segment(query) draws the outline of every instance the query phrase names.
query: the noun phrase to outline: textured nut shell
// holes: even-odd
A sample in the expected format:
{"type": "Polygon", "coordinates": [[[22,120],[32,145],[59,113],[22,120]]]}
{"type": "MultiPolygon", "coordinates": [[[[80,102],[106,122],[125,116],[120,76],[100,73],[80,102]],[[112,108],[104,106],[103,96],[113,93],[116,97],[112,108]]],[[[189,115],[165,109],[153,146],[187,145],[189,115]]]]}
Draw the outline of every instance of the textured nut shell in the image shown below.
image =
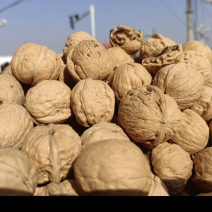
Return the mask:
{"type": "Polygon", "coordinates": [[[3,104],[8,104],[13,103],[17,104],[24,105],[25,101],[26,101],[23,89],[21,85],[16,79],[16,78],[10,75],[5,74],[1,74],[0,77],[0,105],[3,104]]]}
{"type": "Polygon", "coordinates": [[[66,125],[55,125],[51,124],[47,126],[38,126],[33,129],[27,136],[24,141],[24,143],[22,147],[22,151],[26,153],[36,167],[38,174],[38,183],[43,184],[48,182],[52,182],[59,183],[62,179],[66,179],[69,175],[75,160],[79,155],[81,151],[81,139],[77,134],[70,126],[66,125]]]}
{"type": "Polygon", "coordinates": [[[161,50],[165,47],[168,46],[172,46],[177,44],[172,40],[168,38],[164,37],[160,34],[156,34],[151,37],[151,38],[144,42],[141,48],[140,55],[141,60],[142,60],[147,57],[154,56],[161,50]]]}
{"type": "Polygon", "coordinates": [[[193,111],[188,109],[183,111],[182,115],[182,119],[179,127],[177,132],[173,135],[172,140],[173,142],[177,144],[187,152],[190,154],[193,154],[200,151],[205,148],[208,142],[209,138],[209,128],[205,121],[196,113],[193,111]]]}
{"type": "Polygon", "coordinates": [[[152,78],[148,71],[147,71],[145,67],[137,63],[127,63],[129,64],[125,64],[116,69],[116,70],[114,74],[112,85],[112,88],[115,94],[117,104],[119,104],[122,98],[127,95],[127,92],[137,86],[150,85],[152,80],[152,78]]]}
{"type": "Polygon", "coordinates": [[[204,86],[204,87],[203,91],[200,97],[190,108],[190,109],[194,111],[198,114],[206,121],[208,121],[212,119],[212,88],[208,87],[209,86],[204,86]]]}
{"type": "Polygon", "coordinates": [[[0,149],[0,174],[1,172],[0,179],[0,196],[32,196],[36,188],[38,182],[38,178],[36,170],[34,166],[30,160],[24,153],[19,150],[12,148],[7,148],[3,149],[0,149]]]}
{"type": "Polygon", "coordinates": [[[100,122],[100,123],[94,125],[83,133],[81,137],[82,145],[83,149],[88,145],[97,141],[105,140],[109,140],[113,139],[118,140],[130,140],[128,137],[120,127],[115,124],[111,123],[104,122],[100,122]]]}
{"type": "Polygon", "coordinates": [[[197,51],[204,55],[209,61],[212,67],[212,52],[210,47],[206,45],[199,41],[189,41],[183,44],[182,45],[183,50],[186,51],[190,50],[197,51]]]}
{"type": "Polygon", "coordinates": [[[128,141],[112,140],[107,140],[103,141],[99,141],[89,145],[83,150],[81,154],[77,159],[74,165],[74,173],[76,181],[80,190],[80,195],[117,196],[147,196],[150,190],[152,182],[151,173],[149,169],[145,158],[141,150],[134,144],[128,141]]]}
{"type": "Polygon", "coordinates": [[[26,136],[33,128],[33,123],[30,116],[25,108],[19,105],[15,104],[4,104],[0,106],[0,118],[1,116],[0,123],[0,148],[7,148],[12,147],[17,149],[21,147],[24,140],[26,136]]]}
{"type": "Polygon", "coordinates": [[[135,29],[131,27],[128,27],[124,25],[120,25],[116,28],[118,28],[118,30],[116,29],[115,28],[110,30],[110,42],[113,48],[114,47],[118,47],[124,50],[127,54],[132,55],[137,53],[140,49],[143,43],[143,33],[140,31],[135,31],[135,29]]]}
{"type": "Polygon", "coordinates": [[[192,66],[194,68],[198,71],[203,75],[204,81],[205,83],[208,80],[211,73],[211,65],[206,57],[201,53],[197,51],[185,51],[182,53],[182,57],[179,57],[179,60],[176,60],[176,63],[181,62],[185,63],[192,66]]]}
{"type": "Polygon", "coordinates": [[[112,47],[114,48],[109,48],[107,51],[112,60],[114,64],[114,68],[117,68],[122,65],[127,63],[131,63],[134,62],[133,58],[122,49],[118,47],[112,47]]]}
{"type": "Polygon", "coordinates": [[[51,123],[61,123],[63,122],[71,116],[71,110],[70,106],[71,96],[71,90],[68,86],[61,82],[54,80],[46,80],[42,82],[33,87],[27,92],[26,99],[26,103],[25,105],[28,111],[35,120],[42,123],[46,124],[51,123]]]}
{"type": "Polygon", "coordinates": [[[48,196],[46,193],[46,186],[41,186],[43,187],[37,187],[35,191],[33,196],[48,196]]]}
{"type": "Polygon", "coordinates": [[[12,69],[11,70],[11,65],[8,65],[4,70],[2,73],[3,74],[5,74],[13,76],[12,69]]]}
{"type": "Polygon", "coordinates": [[[96,41],[88,40],[83,40],[85,41],[81,41],[74,49],[73,52],[70,52],[67,58],[67,66],[70,73],[75,82],[77,82],[83,79],[91,78],[95,80],[106,80],[114,69],[114,66],[112,61],[107,51],[104,46],[100,43],[96,41]]]}
{"type": "Polygon", "coordinates": [[[87,33],[83,31],[80,31],[70,35],[67,40],[64,49],[63,47],[64,56],[67,60],[67,57],[70,51],[80,43],[81,41],[86,40],[90,40],[97,41],[96,39],[92,37],[87,33]]]}
{"type": "Polygon", "coordinates": [[[60,71],[59,81],[64,83],[72,90],[76,84],[69,72],[67,67],[66,65],[62,65],[60,70],[61,72],[60,71]]]}
{"type": "Polygon", "coordinates": [[[155,76],[155,77],[152,84],[158,87],[165,93],[169,95],[174,98],[178,105],[181,110],[183,110],[189,108],[201,95],[203,91],[204,87],[204,80],[202,74],[195,69],[191,66],[184,63],[179,63],[177,64],[169,65],[161,69],[155,76]]]}
{"type": "Polygon", "coordinates": [[[125,132],[137,142],[150,149],[154,148],[160,144],[166,141],[173,135],[174,131],[178,128],[181,118],[181,113],[174,99],[167,95],[164,95],[160,89],[155,86],[148,85],[141,87],[137,87],[134,89],[129,91],[127,95],[121,100],[119,108],[118,117],[119,123],[121,127],[125,130],[125,132]]]}
{"type": "Polygon", "coordinates": [[[97,80],[93,80],[89,78],[85,80],[82,80],[76,85],[72,91],[72,98],[71,100],[72,108],[76,117],[77,122],[83,126],[85,127],[89,127],[102,121],[108,122],[112,120],[114,114],[115,104],[115,98],[113,90],[106,83],[102,81],[97,80]]]}
{"type": "Polygon", "coordinates": [[[195,168],[194,167],[195,172],[195,176],[193,180],[201,190],[202,192],[207,193],[212,192],[212,147],[208,147],[197,154],[193,160],[195,168]]]}
{"type": "Polygon", "coordinates": [[[148,195],[149,196],[169,196],[168,190],[167,189],[165,185],[160,179],[160,178],[154,175],[153,174],[152,179],[153,183],[152,184],[151,189],[148,195]]]}
{"type": "Polygon", "coordinates": [[[44,46],[31,43],[27,43],[18,48],[13,57],[11,63],[12,70],[13,74],[17,79],[23,83],[27,84],[31,84],[33,86],[40,82],[44,80],[55,80],[59,77],[60,61],[58,55],[53,51],[44,46]]]}
{"type": "Polygon", "coordinates": [[[165,184],[171,196],[172,195],[176,195],[182,192],[184,189],[188,179],[190,178],[192,174],[193,164],[188,153],[185,151],[179,146],[175,144],[171,144],[166,142],[153,149],[152,151],[151,158],[151,160],[155,175],[159,177],[165,184]]]}

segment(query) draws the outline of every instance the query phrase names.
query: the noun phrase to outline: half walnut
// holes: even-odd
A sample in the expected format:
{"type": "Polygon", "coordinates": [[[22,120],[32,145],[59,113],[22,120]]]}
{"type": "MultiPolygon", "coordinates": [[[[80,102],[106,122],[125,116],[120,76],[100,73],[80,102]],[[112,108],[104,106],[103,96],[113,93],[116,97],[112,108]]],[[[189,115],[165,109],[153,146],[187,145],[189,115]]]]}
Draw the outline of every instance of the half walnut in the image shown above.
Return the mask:
{"type": "Polygon", "coordinates": [[[0,196],[31,196],[34,194],[36,187],[38,183],[38,177],[37,172],[35,167],[28,157],[22,152],[19,150],[12,148],[5,148],[0,150],[0,196]]]}
{"type": "Polygon", "coordinates": [[[196,113],[194,111],[187,109],[182,112],[182,119],[179,127],[177,132],[175,132],[171,140],[176,144],[177,144],[187,152],[190,154],[193,154],[198,152],[205,148],[208,142],[209,138],[209,128],[205,121],[196,113]]]}
{"type": "Polygon", "coordinates": [[[164,36],[160,34],[154,34],[151,38],[144,42],[141,48],[140,55],[140,57],[141,61],[146,58],[152,56],[154,56],[158,54],[158,52],[162,51],[166,46],[173,46],[177,44],[172,40],[166,37],[162,37],[164,36]]]}
{"type": "Polygon", "coordinates": [[[109,87],[109,85],[102,81],[98,80],[94,80],[90,78],[84,80],[82,80],[78,83],[77,84],[72,91],[72,96],[71,103],[73,111],[76,117],[77,122],[83,126],[85,127],[89,127],[102,121],[108,122],[112,120],[114,114],[115,106],[115,98],[113,90],[109,87]]]}
{"type": "Polygon", "coordinates": [[[188,153],[185,151],[179,146],[175,144],[171,144],[166,142],[153,149],[151,155],[151,164],[152,164],[155,175],[159,177],[165,184],[171,196],[172,195],[176,195],[181,193],[184,189],[186,185],[187,181],[191,176],[192,175],[193,163],[188,153]]]}
{"type": "Polygon", "coordinates": [[[25,139],[22,147],[22,151],[27,154],[35,166],[37,170],[38,174],[38,184],[42,184],[50,182],[59,183],[63,180],[66,179],[72,175],[72,169],[74,161],[78,157],[81,152],[81,140],[77,133],[68,125],[55,125],[51,124],[47,126],[37,126],[29,133],[25,139]]]}
{"type": "Polygon", "coordinates": [[[12,59],[11,64],[13,75],[20,81],[25,84],[30,84],[33,86],[40,82],[44,80],[55,80],[59,77],[60,61],[58,55],[53,51],[49,49],[45,46],[31,43],[27,43],[18,48],[15,53],[12,59]]]}
{"type": "Polygon", "coordinates": [[[181,119],[181,112],[178,107],[174,99],[168,95],[164,95],[162,91],[158,87],[150,85],[145,85],[147,86],[137,87],[129,91],[127,95],[121,100],[118,113],[118,118],[120,126],[124,129],[128,136],[132,137],[134,141],[141,144],[149,149],[152,149],[156,147],[160,144],[170,139],[175,131],[178,129],[181,119]]]}
{"type": "Polygon", "coordinates": [[[143,43],[143,33],[140,31],[135,31],[135,29],[124,25],[120,25],[116,28],[118,28],[118,30],[115,28],[111,29],[110,32],[110,42],[113,47],[118,47],[122,49],[127,53],[130,55],[136,54],[141,48],[141,47],[143,43]]]}
{"type": "Polygon", "coordinates": [[[190,65],[189,65],[185,63],[176,63],[178,64],[174,64],[166,66],[159,71],[155,76],[154,80],[153,81],[153,85],[157,86],[159,88],[166,94],[170,95],[176,101],[178,105],[181,110],[184,110],[190,107],[201,95],[203,91],[204,87],[204,82],[203,75],[198,71],[190,65]]]}

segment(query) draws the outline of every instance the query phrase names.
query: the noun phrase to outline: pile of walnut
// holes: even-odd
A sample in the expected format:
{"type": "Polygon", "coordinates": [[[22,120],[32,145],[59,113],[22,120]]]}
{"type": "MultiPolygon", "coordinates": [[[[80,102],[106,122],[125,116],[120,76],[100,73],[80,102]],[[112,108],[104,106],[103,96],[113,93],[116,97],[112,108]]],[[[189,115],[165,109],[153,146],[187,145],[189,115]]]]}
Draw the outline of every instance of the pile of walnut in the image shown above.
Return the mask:
{"type": "Polygon", "coordinates": [[[106,50],[102,44],[85,32],[77,32],[69,37],[63,50],[64,54],[58,55],[44,46],[28,43],[21,46],[14,55],[10,65],[0,76],[0,195],[19,196],[25,195],[44,196],[193,196],[212,196],[212,148],[210,132],[212,125],[212,52],[209,47],[198,41],[191,41],[179,45],[170,39],[157,34],[143,43],[143,33],[123,25],[119,25],[117,29],[110,30],[110,40],[112,48],[106,50]],[[132,55],[140,51],[140,58],[132,59],[132,55]]]}

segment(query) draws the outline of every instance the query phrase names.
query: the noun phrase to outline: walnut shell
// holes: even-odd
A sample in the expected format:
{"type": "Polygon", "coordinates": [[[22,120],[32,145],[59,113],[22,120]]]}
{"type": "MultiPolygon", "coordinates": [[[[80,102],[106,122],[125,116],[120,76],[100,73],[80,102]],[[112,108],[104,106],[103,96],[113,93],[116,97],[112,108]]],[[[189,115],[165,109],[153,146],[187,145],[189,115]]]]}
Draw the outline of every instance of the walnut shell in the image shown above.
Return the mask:
{"type": "Polygon", "coordinates": [[[115,104],[115,98],[113,90],[104,82],[99,80],[92,80],[91,78],[87,78],[89,79],[82,80],[78,83],[77,84],[72,91],[72,95],[71,104],[78,123],[85,127],[89,127],[102,121],[108,122],[112,120],[114,114],[115,104]]]}
{"type": "Polygon", "coordinates": [[[22,147],[22,151],[26,153],[36,167],[38,174],[38,184],[42,184],[46,183],[51,182],[59,183],[61,180],[65,179],[70,176],[73,164],[75,160],[81,152],[81,140],[77,133],[68,125],[55,125],[51,124],[47,126],[38,126],[33,129],[25,138],[24,143],[22,147]]]}
{"type": "Polygon", "coordinates": [[[4,104],[0,106],[0,118],[1,116],[0,123],[0,148],[7,148],[11,147],[19,149],[21,147],[26,136],[33,128],[33,124],[32,120],[30,116],[25,108],[19,105],[15,104],[4,104]]]}
{"type": "Polygon", "coordinates": [[[100,123],[94,125],[88,129],[83,133],[81,137],[82,145],[83,149],[88,145],[89,145],[92,143],[103,140],[109,140],[113,139],[118,140],[130,140],[128,137],[120,127],[115,124],[111,123],[104,122],[100,122],[100,123]]]}
{"type": "Polygon", "coordinates": [[[202,192],[207,193],[212,192],[212,159],[211,161],[212,155],[212,147],[209,147],[199,152],[195,157],[193,161],[194,163],[195,169],[194,167],[195,172],[195,176],[193,180],[198,187],[199,187],[202,192]]]}
{"type": "Polygon", "coordinates": [[[151,38],[144,42],[141,48],[140,55],[141,60],[142,60],[147,57],[154,56],[165,47],[168,46],[172,46],[177,44],[172,40],[166,37],[164,37],[160,34],[154,34],[151,38]]]}
{"type": "Polygon", "coordinates": [[[212,88],[206,86],[205,85],[202,93],[200,97],[190,108],[190,109],[194,111],[198,114],[206,121],[208,121],[212,119],[212,88]]]}
{"type": "Polygon", "coordinates": [[[3,74],[5,74],[13,76],[12,69],[11,70],[11,65],[8,65],[4,70],[2,73],[3,74]]]}
{"type": "Polygon", "coordinates": [[[34,166],[30,160],[24,153],[19,150],[12,148],[7,148],[3,149],[0,149],[0,174],[1,172],[0,179],[0,196],[32,196],[36,188],[38,182],[38,178],[36,170],[34,166]]]}
{"type": "Polygon", "coordinates": [[[205,86],[209,86],[208,87],[212,88],[212,71],[209,76],[209,79],[205,82],[205,86]]]}
{"type": "Polygon", "coordinates": [[[168,190],[164,183],[162,182],[160,178],[154,175],[152,175],[152,181],[153,181],[151,189],[148,195],[149,196],[169,196],[168,190]]]}
{"type": "Polygon", "coordinates": [[[197,51],[193,51],[189,50],[191,51],[184,51],[182,54],[181,58],[179,57],[177,58],[180,58],[176,60],[176,63],[181,62],[185,63],[192,66],[194,68],[202,74],[204,79],[204,82],[208,81],[211,71],[211,65],[205,56],[201,53],[197,51]]]}
{"type": "Polygon", "coordinates": [[[135,140],[133,141],[140,143],[144,146],[150,149],[154,148],[160,144],[170,139],[173,134],[178,127],[181,119],[181,112],[178,107],[174,99],[167,95],[164,95],[162,91],[155,86],[149,85],[141,87],[137,87],[129,91],[127,95],[122,99],[119,106],[118,117],[119,122],[120,126],[124,129],[127,134],[135,140]]]}
{"type": "Polygon", "coordinates": [[[100,43],[96,41],[88,40],[83,40],[85,41],[81,41],[74,49],[73,52],[70,52],[67,58],[67,66],[70,73],[75,82],[77,82],[84,79],[91,78],[95,80],[106,80],[113,71],[114,67],[113,63],[107,51],[104,46],[100,43]]]}
{"type": "Polygon", "coordinates": [[[35,192],[34,195],[35,196],[79,196],[79,192],[75,180],[64,180],[64,181],[58,184],[52,182],[48,184],[45,186],[41,187],[37,187],[35,192]]]}
{"type": "Polygon", "coordinates": [[[133,58],[122,49],[118,47],[112,47],[114,48],[109,48],[107,51],[112,60],[114,64],[114,67],[115,69],[122,65],[127,63],[131,63],[134,62],[133,58]]]}
{"type": "Polygon", "coordinates": [[[183,110],[189,108],[201,95],[203,91],[204,87],[204,80],[202,74],[195,69],[191,66],[184,63],[177,63],[179,64],[174,64],[166,66],[159,71],[155,76],[154,80],[153,81],[153,85],[157,86],[159,88],[165,93],[169,95],[174,98],[178,105],[181,110],[183,110]]]}
{"type": "Polygon", "coordinates": [[[53,51],[44,46],[31,43],[27,43],[18,48],[15,53],[12,59],[11,64],[13,75],[20,81],[25,84],[30,84],[33,86],[40,82],[44,80],[55,80],[59,77],[60,61],[58,55],[53,51]]]}
{"type": "Polygon", "coordinates": [[[70,117],[72,113],[71,110],[70,106],[71,96],[71,90],[68,86],[61,82],[54,80],[44,80],[44,81],[31,88],[27,93],[26,98],[26,105],[25,103],[26,108],[30,114],[37,122],[45,124],[54,123],[62,123],[70,117]]]}
{"type": "Polygon", "coordinates": [[[127,95],[127,92],[137,86],[150,85],[152,80],[152,78],[148,71],[147,71],[145,67],[137,63],[127,63],[129,64],[124,64],[117,68],[115,72],[114,73],[113,81],[111,86],[115,94],[116,99],[116,103],[119,105],[122,98],[127,95]]]}
{"type": "Polygon", "coordinates": [[[70,35],[67,40],[64,49],[63,47],[63,51],[65,59],[67,59],[67,57],[70,51],[74,49],[81,41],[85,40],[89,40],[98,41],[87,33],[88,32],[82,31],[80,31],[70,35]]]}
{"type": "Polygon", "coordinates": [[[208,193],[204,193],[196,195],[197,196],[212,196],[212,192],[208,193]]]}
{"type": "Polygon", "coordinates": [[[192,174],[193,164],[191,159],[188,153],[185,151],[179,146],[175,144],[171,144],[166,142],[162,144],[153,149],[151,155],[151,161],[154,171],[155,175],[159,177],[165,184],[171,196],[172,195],[176,195],[181,193],[184,189],[188,179],[190,178],[192,174]]]}
{"type": "Polygon", "coordinates": [[[110,42],[113,48],[114,47],[118,47],[122,49],[127,53],[130,55],[136,54],[141,48],[141,47],[143,43],[143,33],[139,30],[140,31],[135,31],[135,29],[124,25],[120,25],[117,27],[118,29],[119,30],[115,29],[116,28],[110,30],[110,42]]]}
{"type": "Polygon", "coordinates": [[[205,121],[196,113],[191,110],[187,109],[182,112],[182,119],[179,127],[177,132],[173,135],[172,140],[173,142],[177,144],[187,152],[190,154],[193,154],[200,151],[205,148],[208,142],[209,138],[209,128],[205,121]]]}
{"type": "Polygon", "coordinates": [[[74,174],[76,182],[80,191],[80,194],[84,196],[90,196],[94,195],[103,196],[147,196],[150,190],[152,183],[151,172],[148,167],[146,160],[142,152],[136,145],[129,141],[113,140],[105,140],[93,143],[89,145],[85,148],[77,159],[74,165],[74,174]]]}
{"type": "Polygon", "coordinates": [[[204,55],[209,61],[211,65],[211,69],[212,67],[212,52],[210,47],[199,41],[195,41],[197,40],[193,41],[189,41],[183,44],[182,45],[183,51],[194,50],[192,51],[197,51],[204,55]]]}
{"type": "Polygon", "coordinates": [[[24,105],[26,100],[25,97],[23,89],[21,85],[16,79],[16,78],[11,75],[3,74],[1,74],[0,77],[0,105],[3,104],[8,104],[12,103],[22,105],[24,105]]]}

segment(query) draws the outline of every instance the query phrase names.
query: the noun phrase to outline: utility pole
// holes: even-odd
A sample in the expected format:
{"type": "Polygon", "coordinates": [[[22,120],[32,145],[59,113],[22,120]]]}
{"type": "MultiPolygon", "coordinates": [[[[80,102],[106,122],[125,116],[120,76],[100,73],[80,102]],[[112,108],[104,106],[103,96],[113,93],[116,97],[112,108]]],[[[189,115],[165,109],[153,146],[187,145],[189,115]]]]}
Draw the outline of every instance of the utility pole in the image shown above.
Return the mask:
{"type": "Polygon", "coordinates": [[[193,21],[193,15],[192,4],[192,0],[187,0],[187,41],[192,41],[194,38],[193,21]]]}
{"type": "Polygon", "coordinates": [[[78,14],[68,17],[70,18],[70,25],[72,29],[75,29],[75,24],[79,21],[83,19],[85,17],[90,14],[91,20],[91,36],[95,38],[96,38],[95,27],[95,9],[93,5],[91,5],[87,11],[81,16],[78,14]]]}

